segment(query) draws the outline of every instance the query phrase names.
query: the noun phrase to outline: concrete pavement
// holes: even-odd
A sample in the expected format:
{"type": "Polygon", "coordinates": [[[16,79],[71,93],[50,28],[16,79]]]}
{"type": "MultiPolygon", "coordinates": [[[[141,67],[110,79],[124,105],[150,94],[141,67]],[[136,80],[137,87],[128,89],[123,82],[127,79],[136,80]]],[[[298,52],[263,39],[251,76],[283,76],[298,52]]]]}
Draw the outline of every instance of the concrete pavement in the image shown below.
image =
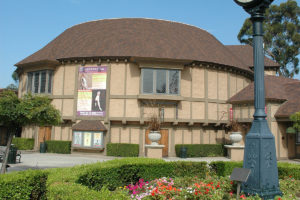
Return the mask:
{"type": "MultiPolygon", "coordinates": [[[[8,172],[17,171],[22,171],[28,169],[43,169],[50,168],[71,167],[77,165],[93,163],[98,162],[102,162],[115,159],[120,159],[120,157],[115,157],[105,156],[97,154],[87,153],[58,154],[48,153],[29,152],[23,151],[22,154],[21,163],[9,164],[8,172]]],[[[223,157],[210,157],[192,158],[188,158],[184,159],[176,157],[168,157],[163,160],[170,161],[204,161],[208,162],[217,161],[230,161],[230,159],[223,157]]],[[[282,161],[282,162],[286,162],[300,164],[299,161],[290,160],[282,161]]]]}

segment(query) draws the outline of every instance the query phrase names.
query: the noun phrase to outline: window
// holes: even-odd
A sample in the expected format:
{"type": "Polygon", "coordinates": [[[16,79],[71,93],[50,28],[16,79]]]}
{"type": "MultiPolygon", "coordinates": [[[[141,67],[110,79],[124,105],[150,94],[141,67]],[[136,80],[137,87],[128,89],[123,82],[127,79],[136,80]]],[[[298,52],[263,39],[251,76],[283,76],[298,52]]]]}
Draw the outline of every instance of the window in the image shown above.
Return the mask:
{"type": "Polygon", "coordinates": [[[299,144],[300,144],[300,133],[299,131],[296,135],[296,143],[299,144]]]}
{"type": "Polygon", "coordinates": [[[52,83],[53,71],[51,70],[41,70],[43,71],[28,72],[27,77],[28,77],[27,86],[27,90],[28,92],[37,93],[51,93],[52,89],[52,83]]]}
{"type": "Polygon", "coordinates": [[[144,68],[142,70],[142,93],[145,94],[165,94],[178,95],[179,93],[180,72],[179,70],[154,69],[144,68]]]}
{"type": "Polygon", "coordinates": [[[96,132],[78,131],[74,131],[73,134],[73,147],[88,148],[104,148],[104,137],[103,132],[96,132]]]}

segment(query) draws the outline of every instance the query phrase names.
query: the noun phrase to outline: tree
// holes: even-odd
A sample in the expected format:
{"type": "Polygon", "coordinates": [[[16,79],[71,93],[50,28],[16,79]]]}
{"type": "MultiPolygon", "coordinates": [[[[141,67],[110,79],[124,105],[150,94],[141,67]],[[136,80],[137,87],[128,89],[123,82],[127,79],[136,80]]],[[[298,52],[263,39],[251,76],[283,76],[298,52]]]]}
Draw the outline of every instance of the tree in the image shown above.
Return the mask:
{"type": "Polygon", "coordinates": [[[15,83],[14,84],[10,84],[5,88],[7,89],[16,91],[18,90],[19,80],[19,76],[17,72],[17,70],[15,70],[12,74],[12,79],[13,79],[15,83]]]}
{"type": "Polygon", "coordinates": [[[19,80],[19,76],[16,70],[15,70],[12,75],[12,77],[16,84],[17,84],[19,80]]]}
{"type": "Polygon", "coordinates": [[[18,87],[14,84],[9,84],[6,88],[6,89],[16,91],[18,90],[18,87]]]}
{"type": "Polygon", "coordinates": [[[8,158],[8,154],[11,144],[13,137],[16,133],[18,129],[23,126],[30,125],[44,126],[49,125],[57,125],[61,123],[61,119],[60,112],[51,105],[51,101],[48,97],[44,96],[34,96],[30,94],[26,94],[23,98],[19,99],[14,91],[7,90],[0,93],[0,124],[5,127],[6,127],[9,135],[7,143],[6,150],[3,160],[1,171],[1,174],[5,172],[8,158]]]}
{"type": "Polygon", "coordinates": [[[290,114],[290,119],[293,123],[293,128],[298,132],[300,132],[300,111],[295,113],[291,115],[290,114]]]}
{"type": "MultiPolygon", "coordinates": [[[[287,0],[287,1],[278,5],[271,5],[268,10],[267,8],[265,21],[263,25],[265,33],[264,36],[264,47],[266,55],[276,62],[280,64],[280,69],[278,73],[283,76],[293,78],[295,74],[299,74],[299,58],[297,57],[300,53],[300,23],[299,19],[300,15],[300,8],[295,0],[287,0]]],[[[252,46],[252,32],[253,34],[252,23],[248,17],[245,21],[237,37],[240,42],[244,44],[248,44],[252,46]]]]}

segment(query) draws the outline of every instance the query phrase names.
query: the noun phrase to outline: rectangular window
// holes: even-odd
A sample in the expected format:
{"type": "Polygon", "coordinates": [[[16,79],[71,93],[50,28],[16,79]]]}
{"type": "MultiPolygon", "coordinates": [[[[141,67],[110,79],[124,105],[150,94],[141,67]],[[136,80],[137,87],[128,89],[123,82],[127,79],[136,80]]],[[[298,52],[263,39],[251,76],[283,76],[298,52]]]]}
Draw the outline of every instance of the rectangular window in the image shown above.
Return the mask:
{"type": "Polygon", "coordinates": [[[178,70],[157,69],[144,68],[142,70],[142,93],[145,94],[164,94],[179,95],[180,79],[180,71],[178,70]]]}
{"type": "Polygon", "coordinates": [[[38,73],[34,73],[34,93],[39,93],[39,75],[41,75],[37,72],[38,73]]]}
{"type": "Polygon", "coordinates": [[[41,82],[40,93],[45,93],[46,89],[46,71],[42,71],[44,72],[41,72],[41,82]]]}
{"type": "Polygon", "coordinates": [[[169,93],[172,94],[179,94],[179,71],[177,70],[170,70],[169,73],[169,93]]]}
{"type": "Polygon", "coordinates": [[[27,90],[28,92],[32,92],[32,84],[33,74],[32,73],[28,73],[28,79],[27,86],[27,90]]]}
{"type": "Polygon", "coordinates": [[[53,75],[53,71],[48,71],[48,93],[51,93],[52,91],[52,81],[53,77],[52,79],[53,75]]]}
{"type": "Polygon", "coordinates": [[[42,71],[28,72],[27,75],[28,79],[27,84],[27,92],[38,93],[51,93],[52,85],[53,70],[43,70],[42,71]]]}
{"type": "Polygon", "coordinates": [[[153,70],[149,69],[143,69],[143,93],[153,93],[153,70]]]}
{"type": "Polygon", "coordinates": [[[73,134],[73,147],[90,148],[104,148],[104,134],[103,132],[81,131],[74,131],[73,134]]]}
{"type": "Polygon", "coordinates": [[[166,70],[156,70],[156,93],[165,94],[166,92],[166,70]]]}

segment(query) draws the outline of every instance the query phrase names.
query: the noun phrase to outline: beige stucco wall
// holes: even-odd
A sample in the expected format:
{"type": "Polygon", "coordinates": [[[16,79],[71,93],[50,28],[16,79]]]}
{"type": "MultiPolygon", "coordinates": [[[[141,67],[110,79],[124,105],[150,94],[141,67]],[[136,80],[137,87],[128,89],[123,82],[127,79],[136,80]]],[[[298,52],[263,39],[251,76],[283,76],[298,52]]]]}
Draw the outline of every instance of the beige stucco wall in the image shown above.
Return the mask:
{"type": "Polygon", "coordinates": [[[178,118],[181,119],[190,119],[190,102],[186,101],[181,101],[178,106],[178,118]]]}
{"type": "Polygon", "coordinates": [[[111,65],[111,69],[110,86],[110,95],[124,95],[125,93],[125,73],[126,65],[123,63],[112,63],[111,65]]]}
{"type": "Polygon", "coordinates": [[[192,81],[193,79],[192,88],[192,97],[195,98],[204,98],[205,96],[205,88],[204,73],[204,69],[202,68],[197,67],[193,67],[192,70],[192,81]]]}
{"type": "Polygon", "coordinates": [[[63,87],[64,85],[64,90],[63,94],[66,95],[74,95],[75,85],[77,81],[76,80],[76,65],[67,65],[65,66],[64,67],[64,82],[63,87]]]}
{"type": "MultiPolygon", "coordinates": [[[[164,105],[164,117],[171,123],[177,121],[182,124],[178,127],[166,127],[169,131],[169,149],[170,155],[174,155],[174,144],[214,144],[223,142],[226,136],[222,130],[213,126],[220,120],[228,120],[228,114],[225,114],[230,106],[225,101],[230,97],[246,86],[251,82],[248,78],[238,75],[234,72],[224,71],[217,68],[209,68],[201,66],[195,66],[191,67],[180,64],[168,64],[164,63],[147,61],[142,63],[131,63],[117,62],[103,63],[100,65],[108,67],[107,104],[108,124],[104,124],[108,127],[109,142],[118,143],[118,142],[140,144],[140,148],[144,154],[145,135],[146,127],[144,124],[139,124],[141,119],[145,119],[154,112],[158,113],[158,107],[154,108],[143,104],[138,98],[140,94],[141,74],[141,67],[157,67],[181,70],[180,89],[180,96],[182,100],[177,101],[178,115],[178,119],[176,119],[176,107],[174,102],[164,105]],[[135,127],[127,124],[132,121],[136,121],[135,127]],[[204,127],[198,127],[205,122],[211,125],[204,127]],[[113,122],[119,122],[118,126],[114,126],[113,122]],[[188,126],[191,121],[195,123],[188,126]],[[120,125],[120,121],[125,124],[120,125]]],[[[77,104],[76,100],[77,92],[77,71],[81,64],[69,64],[57,66],[55,70],[53,84],[52,104],[62,112],[62,116],[74,120],[78,119],[75,110],[77,104]]],[[[72,140],[72,131],[69,127],[63,126],[53,127],[53,132],[52,139],[57,140],[72,140]]],[[[243,108],[243,117],[248,116],[248,106],[245,112],[243,108]]],[[[97,66],[97,63],[88,63],[84,66],[97,66]]]]}
{"type": "Polygon", "coordinates": [[[215,70],[207,70],[208,88],[208,98],[211,99],[217,99],[218,95],[217,96],[218,92],[218,72],[215,70]]]}
{"type": "Polygon", "coordinates": [[[137,99],[127,99],[126,102],[126,117],[130,117],[139,118],[140,116],[140,108],[139,103],[137,99]]]}
{"type": "Polygon", "coordinates": [[[205,103],[203,102],[192,102],[192,119],[196,120],[200,119],[204,119],[205,117],[205,103]]]}
{"type": "MultiPolygon", "coordinates": [[[[140,90],[140,79],[141,71],[137,64],[131,63],[130,63],[126,65],[127,70],[126,81],[127,79],[126,86],[126,94],[129,95],[138,95],[140,90]]],[[[113,76],[111,77],[114,79],[115,79],[113,76]]]]}
{"type": "Polygon", "coordinates": [[[228,92],[227,73],[223,71],[218,71],[218,96],[220,100],[227,100],[228,98],[228,92]]]}
{"type": "Polygon", "coordinates": [[[275,77],[276,73],[276,70],[271,69],[273,70],[269,69],[271,70],[265,69],[264,71],[265,75],[274,75],[275,77]]]}
{"type": "Polygon", "coordinates": [[[64,66],[62,65],[58,67],[57,67],[55,71],[54,70],[53,85],[52,94],[55,95],[63,95],[64,75],[64,66]]]}
{"type": "MultiPolygon", "coordinates": [[[[276,154],[278,159],[283,159],[290,158],[295,156],[294,148],[295,146],[295,142],[293,136],[289,141],[289,137],[285,132],[288,126],[289,125],[285,122],[281,122],[277,120],[274,116],[276,113],[281,104],[282,103],[268,102],[266,103],[267,111],[267,119],[271,132],[273,135],[275,139],[276,154]]],[[[233,105],[234,119],[240,120],[251,123],[253,119],[254,110],[254,106],[252,102],[248,104],[241,104],[233,105]]],[[[245,139],[245,137],[246,133],[243,133],[245,139]]]]}
{"type": "Polygon", "coordinates": [[[63,103],[62,116],[73,116],[73,106],[74,100],[72,99],[63,99],[63,103]]]}
{"type": "Polygon", "coordinates": [[[192,71],[190,67],[185,67],[181,72],[181,78],[180,82],[181,96],[186,97],[191,97],[191,87],[192,83],[191,85],[192,77],[192,71]]]}

